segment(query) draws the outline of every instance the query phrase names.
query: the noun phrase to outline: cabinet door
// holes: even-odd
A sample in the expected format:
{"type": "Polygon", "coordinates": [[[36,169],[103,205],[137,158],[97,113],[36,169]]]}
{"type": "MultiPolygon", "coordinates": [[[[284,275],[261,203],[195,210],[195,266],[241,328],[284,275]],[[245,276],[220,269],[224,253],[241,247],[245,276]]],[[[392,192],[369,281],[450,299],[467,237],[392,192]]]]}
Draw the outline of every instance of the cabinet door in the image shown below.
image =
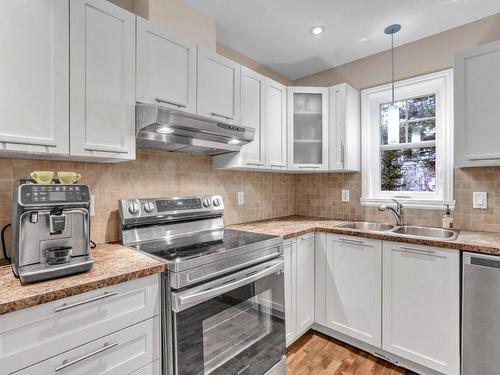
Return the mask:
{"type": "Polygon", "coordinates": [[[500,139],[498,132],[500,121],[500,111],[498,111],[498,94],[500,90],[500,41],[457,53],[454,62],[455,88],[455,161],[457,166],[464,167],[495,165],[500,165],[500,139]]]}
{"type": "Polygon", "coordinates": [[[381,347],[381,313],[382,241],[333,234],[329,234],[327,248],[326,303],[326,326],[337,331],[359,340],[378,347],[381,347]]]}
{"type": "Polygon", "coordinates": [[[286,112],[286,87],[267,78],[266,87],[266,167],[271,169],[286,170],[287,166],[287,155],[286,151],[287,145],[286,112]]]}
{"type": "Polygon", "coordinates": [[[328,88],[300,87],[288,87],[288,152],[289,168],[295,170],[325,170],[328,166],[328,88]]]}
{"type": "Polygon", "coordinates": [[[241,70],[240,65],[226,58],[211,51],[198,47],[197,106],[197,110],[198,114],[204,115],[215,119],[228,121],[238,124],[240,121],[240,78],[241,70]]]}
{"type": "Polygon", "coordinates": [[[359,92],[346,83],[331,87],[329,92],[330,106],[329,139],[329,170],[338,171],[360,171],[360,96],[359,92]]]}
{"type": "Polygon", "coordinates": [[[314,322],[314,238],[314,234],[309,234],[297,238],[296,285],[296,319],[297,335],[299,336],[308,330],[314,322]]]}
{"type": "Polygon", "coordinates": [[[243,66],[241,68],[241,124],[255,129],[255,136],[253,141],[242,147],[241,151],[244,166],[263,168],[265,164],[265,77],[243,66]]]}
{"type": "Polygon", "coordinates": [[[459,374],[459,298],[460,280],[459,271],[460,251],[389,242],[384,242],[383,266],[384,270],[383,283],[383,349],[397,355],[445,374],[459,374]]]}
{"type": "Polygon", "coordinates": [[[71,45],[70,60],[71,75],[70,82],[70,121],[71,125],[70,148],[71,155],[109,159],[135,159],[135,120],[134,116],[135,98],[135,15],[107,1],[89,0],[71,0],[70,13],[70,41],[71,45]]]}
{"type": "Polygon", "coordinates": [[[290,345],[296,338],[296,292],[296,244],[295,240],[285,242],[283,250],[284,250],[284,275],[285,281],[284,285],[285,289],[285,318],[286,340],[286,346],[290,345]]]}
{"type": "Polygon", "coordinates": [[[67,154],[69,150],[69,33],[69,0],[16,0],[2,2],[2,10],[0,14],[0,44],[2,48],[2,57],[0,61],[0,80],[2,89],[0,91],[0,110],[2,117],[0,128],[0,149],[3,154],[19,152],[49,154],[67,154]]]}
{"type": "Polygon", "coordinates": [[[196,44],[165,31],[144,19],[137,17],[137,45],[136,60],[137,64],[136,93],[137,101],[154,103],[159,102],[164,106],[189,112],[196,113],[196,44]]]}

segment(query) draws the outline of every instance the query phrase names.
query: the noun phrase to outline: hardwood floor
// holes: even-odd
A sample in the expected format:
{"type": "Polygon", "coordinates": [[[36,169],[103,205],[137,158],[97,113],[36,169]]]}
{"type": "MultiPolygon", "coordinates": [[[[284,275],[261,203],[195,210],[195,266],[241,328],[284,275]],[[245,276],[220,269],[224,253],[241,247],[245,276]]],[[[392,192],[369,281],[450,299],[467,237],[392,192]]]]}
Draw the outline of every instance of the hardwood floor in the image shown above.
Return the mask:
{"type": "Polygon", "coordinates": [[[412,375],[416,374],[408,370],[393,365],[383,360],[373,356],[359,349],[350,346],[346,344],[328,337],[316,331],[311,330],[290,346],[287,352],[288,375],[369,375],[412,375]]]}

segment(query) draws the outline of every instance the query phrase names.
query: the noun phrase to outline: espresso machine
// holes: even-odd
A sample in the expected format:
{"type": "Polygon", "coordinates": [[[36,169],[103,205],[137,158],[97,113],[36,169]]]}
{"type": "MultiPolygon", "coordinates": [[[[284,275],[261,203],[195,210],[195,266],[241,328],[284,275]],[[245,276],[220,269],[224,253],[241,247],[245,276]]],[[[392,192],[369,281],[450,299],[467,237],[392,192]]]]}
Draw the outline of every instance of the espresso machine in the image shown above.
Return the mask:
{"type": "Polygon", "coordinates": [[[87,185],[37,184],[30,181],[19,180],[13,194],[12,225],[12,267],[15,275],[19,277],[21,281],[26,283],[50,279],[91,270],[94,262],[90,257],[90,192],[87,185]]]}

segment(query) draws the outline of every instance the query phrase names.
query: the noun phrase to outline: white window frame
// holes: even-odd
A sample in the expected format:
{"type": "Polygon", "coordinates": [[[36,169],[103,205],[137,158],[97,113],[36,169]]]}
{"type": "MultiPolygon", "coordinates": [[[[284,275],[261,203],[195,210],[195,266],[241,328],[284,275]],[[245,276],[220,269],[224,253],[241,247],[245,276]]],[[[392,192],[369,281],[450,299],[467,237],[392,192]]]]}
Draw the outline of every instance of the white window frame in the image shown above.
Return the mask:
{"type": "Polygon", "coordinates": [[[436,98],[436,192],[399,192],[381,191],[381,170],[380,153],[381,149],[380,120],[380,105],[391,102],[391,84],[384,85],[368,89],[362,90],[361,95],[362,121],[362,191],[361,204],[365,206],[375,206],[393,203],[391,199],[396,199],[409,208],[434,209],[441,209],[448,204],[453,210],[455,203],[453,196],[453,74],[452,69],[446,70],[396,82],[395,87],[395,101],[435,94],[436,98]]]}

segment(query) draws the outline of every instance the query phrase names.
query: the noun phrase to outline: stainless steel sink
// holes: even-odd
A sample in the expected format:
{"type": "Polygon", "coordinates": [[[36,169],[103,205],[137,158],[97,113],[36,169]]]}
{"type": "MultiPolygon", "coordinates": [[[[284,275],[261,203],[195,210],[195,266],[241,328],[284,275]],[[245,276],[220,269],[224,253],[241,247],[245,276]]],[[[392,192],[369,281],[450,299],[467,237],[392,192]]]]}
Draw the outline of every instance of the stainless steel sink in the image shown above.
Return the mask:
{"type": "Polygon", "coordinates": [[[415,237],[424,238],[446,240],[455,240],[458,235],[458,231],[440,228],[425,227],[406,225],[404,226],[397,227],[391,231],[396,234],[415,237]]]}
{"type": "Polygon", "coordinates": [[[348,223],[340,225],[339,227],[349,229],[363,230],[372,231],[386,231],[390,230],[394,228],[394,226],[389,224],[384,224],[369,222],[351,222],[353,223],[348,223]]]}

